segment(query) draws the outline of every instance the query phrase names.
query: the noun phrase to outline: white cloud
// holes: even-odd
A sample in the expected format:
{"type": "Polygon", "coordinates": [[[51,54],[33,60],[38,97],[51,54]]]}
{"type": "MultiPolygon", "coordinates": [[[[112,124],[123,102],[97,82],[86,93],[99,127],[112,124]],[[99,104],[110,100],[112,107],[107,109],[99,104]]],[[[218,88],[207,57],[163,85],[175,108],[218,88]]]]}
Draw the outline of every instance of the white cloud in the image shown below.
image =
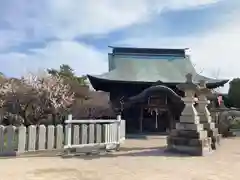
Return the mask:
{"type": "Polygon", "coordinates": [[[51,37],[55,37],[68,40],[80,35],[89,34],[100,34],[105,33],[137,23],[142,22],[150,18],[152,14],[161,12],[162,9],[167,8],[171,9],[182,8],[187,8],[216,2],[218,0],[160,0],[120,0],[103,0],[99,1],[93,0],[34,0],[30,1],[26,0],[10,0],[3,3],[1,2],[2,5],[0,15],[0,20],[2,19],[10,24],[15,30],[24,32],[30,38],[35,39],[51,37]]]}
{"type": "Polygon", "coordinates": [[[143,20],[149,14],[148,3],[144,0],[137,0],[130,1],[124,0],[120,1],[104,0],[100,1],[92,0],[41,0],[43,1],[34,0],[30,2],[26,0],[10,0],[4,7],[5,11],[0,18],[10,23],[13,28],[19,31],[23,31],[34,38],[38,38],[55,37],[63,39],[71,39],[77,36],[88,34],[95,34],[104,33],[136,23],[143,20]]]}
{"type": "Polygon", "coordinates": [[[166,6],[170,8],[171,9],[182,9],[195,7],[205,5],[213,4],[218,2],[220,0],[200,0],[202,1],[194,0],[172,0],[168,1],[166,0],[166,6]]]}
{"type": "Polygon", "coordinates": [[[207,35],[199,40],[199,43],[193,44],[192,51],[193,61],[202,66],[211,69],[220,69],[221,75],[221,76],[229,78],[236,77],[240,77],[239,66],[240,68],[240,62],[238,59],[239,54],[240,50],[240,23],[236,24],[234,24],[228,28],[224,28],[220,31],[219,32],[215,32],[212,34],[207,35]]]}
{"type": "Polygon", "coordinates": [[[0,68],[0,71],[7,75],[16,76],[20,76],[30,71],[36,71],[40,69],[53,68],[58,68],[62,64],[67,64],[71,66],[75,70],[77,75],[84,75],[88,73],[99,74],[107,71],[107,54],[98,52],[97,50],[92,47],[82,44],[70,41],[55,41],[48,44],[48,46],[42,49],[33,49],[31,54],[14,53],[0,54],[0,61],[2,65],[0,68]]]}
{"type": "Polygon", "coordinates": [[[16,45],[17,45],[23,41],[24,39],[23,34],[16,32],[18,31],[8,30],[1,30],[0,28],[0,52],[6,50],[10,47],[16,45]]]}
{"type": "Polygon", "coordinates": [[[49,14],[53,21],[55,33],[60,37],[70,37],[74,35],[91,34],[106,33],[113,30],[131,25],[148,19],[152,14],[152,13],[156,13],[167,7],[171,9],[172,8],[187,8],[210,3],[216,2],[218,0],[204,0],[200,3],[196,0],[181,0],[181,2],[178,0],[166,0],[162,1],[156,0],[123,0],[119,1],[115,0],[103,0],[99,1],[93,0],[88,0],[84,1],[74,0],[61,1],[57,0],[50,1],[50,9],[49,14]]]}

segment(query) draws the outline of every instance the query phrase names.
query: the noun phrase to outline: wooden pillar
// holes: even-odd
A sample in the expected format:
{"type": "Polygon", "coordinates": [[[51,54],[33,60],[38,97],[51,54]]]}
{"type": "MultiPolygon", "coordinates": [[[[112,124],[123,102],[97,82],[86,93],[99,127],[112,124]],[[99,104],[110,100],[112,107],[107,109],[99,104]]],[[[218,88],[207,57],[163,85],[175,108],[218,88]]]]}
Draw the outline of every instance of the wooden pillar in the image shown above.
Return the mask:
{"type": "Polygon", "coordinates": [[[169,130],[172,131],[170,130],[174,129],[175,123],[175,118],[172,114],[170,110],[168,110],[168,117],[170,122],[169,123],[169,130]]]}
{"type": "Polygon", "coordinates": [[[157,108],[156,110],[155,108],[155,129],[159,130],[158,129],[158,113],[159,113],[157,108]]]}
{"type": "Polygon", "coordinates": [[[143,107],[140,107],[140,111],[139,124],[139,130],[141,134],[142,132],[142,130],[143,126],[142,128],[143,124],[143,107]]]}

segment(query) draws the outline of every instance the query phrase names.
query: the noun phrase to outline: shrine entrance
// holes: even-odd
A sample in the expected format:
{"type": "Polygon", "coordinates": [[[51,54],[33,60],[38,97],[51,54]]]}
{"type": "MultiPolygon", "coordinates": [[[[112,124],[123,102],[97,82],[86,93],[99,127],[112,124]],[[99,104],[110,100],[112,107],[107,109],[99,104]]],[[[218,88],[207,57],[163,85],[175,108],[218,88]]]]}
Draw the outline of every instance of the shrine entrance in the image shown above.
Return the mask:
{"type": "Polygon", "coordinates": [[[142,132],[166,132],[170,130],[173,126],[173,122],[174,123],[171,111],[169,107],[168,100],[167,96],[162,94],[156,94],[158,95],[148,97],[148,100],[146,104],[142,104],[140,108],[139,125],[139,131],[142,132]]]}
{"type": "Polygon", "coordinates": [[[168,113],[170,112],[166,111],[162,111],[152,110],[152,111],[148,109],[144,109],[143,111],[143,115],[142,130],[144,132],[165,132],[169,130],[170,128],[170,119],[168,113]]]}
{"type": "Polygon", "coordinates": [[[123,116],[126,120],[126,126],[128,132],[140,133],[147,132],[147,133],[152,132],[168,132],[175,127],[177,121],[178,121],[183,108],[184,108],[184,104],[181,100],[181,97],[179,96],[172,90],[167,87],[158,85],[160,86],[153,86],[145,90],[141,93],[135,96],[129,98],[127,103],[124,104],[123,116]]]}

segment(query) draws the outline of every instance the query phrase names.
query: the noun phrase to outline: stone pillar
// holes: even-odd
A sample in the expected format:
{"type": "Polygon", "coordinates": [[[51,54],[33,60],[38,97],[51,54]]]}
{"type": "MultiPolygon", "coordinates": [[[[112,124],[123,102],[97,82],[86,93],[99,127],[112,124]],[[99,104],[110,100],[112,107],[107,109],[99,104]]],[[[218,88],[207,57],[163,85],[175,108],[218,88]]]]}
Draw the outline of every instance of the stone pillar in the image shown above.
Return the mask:
{"type": "Polygon", "coordinates": [[[180,122],[176,123],[176,127],[172,130],[167,138],[167,150],[171,152],[185,153],[191,155],[199,155],[201,156],[206,154],[207,153],[211,152],[211,138],[208,137],[207,131],[204,130],[202,124],[200,124],[200,119],[196,110],[194,106],[194,96],[196,91],[198,91],[198,86],[192,82],[192,74],[187,74],[186,77],[187,80],[186,83],[178,85],[177,87],[183,91],[185,92],[185,97],[181,99],[185,102],[185,107],[180,117],[180,122]]]}
{"type": "Polygon", "coordinates": [[[198,114],[200,118],[200,123],[203,124],[203,128],[208,132],[208,137],[210,137],[212,142],[211,142],[212,144],[211,145],[212,149],[216,149],[219,144],[220,146],[220,141],[221,137],[215,124],[216,123],[212,121],[212,118],[207,106],[209,103],[209,102],[206,97],[207,95],[211,94],[211,90],[209,90],[206,86],[206,85],[205,81],[200,81],[200,84],[199,89],[197,93],[199,101],[198,102],[198,109],[197,107],[198,114]]]}

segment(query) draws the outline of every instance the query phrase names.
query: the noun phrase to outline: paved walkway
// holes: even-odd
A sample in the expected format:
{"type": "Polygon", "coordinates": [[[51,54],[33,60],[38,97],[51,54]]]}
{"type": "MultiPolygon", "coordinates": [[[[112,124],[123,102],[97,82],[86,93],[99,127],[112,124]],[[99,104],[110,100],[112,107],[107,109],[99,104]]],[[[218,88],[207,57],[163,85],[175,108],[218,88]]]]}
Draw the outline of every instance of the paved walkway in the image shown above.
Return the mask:
{"type": "Polygon", "coordinates": [[[99,158],[95,157],[82,159],[83,158],[77,158],[63,159],[59,157],[37,157],[8,159],[0,159],[0,180],[113,180],[150,180],[148,179],[157,180],[166,180],[164,179],[173,180],[235,180],[239,179],[240,173],[240,138],[230,139],[225,139],[220,149],[216,152],[206,157],[187,157],[171,156],[164,153],[162,148],[158,148],[165,145],[165,139],[156,136],[152,136],[145,139],[131,140],[127,140],[121,152],[103,157],[99,158]]]}

